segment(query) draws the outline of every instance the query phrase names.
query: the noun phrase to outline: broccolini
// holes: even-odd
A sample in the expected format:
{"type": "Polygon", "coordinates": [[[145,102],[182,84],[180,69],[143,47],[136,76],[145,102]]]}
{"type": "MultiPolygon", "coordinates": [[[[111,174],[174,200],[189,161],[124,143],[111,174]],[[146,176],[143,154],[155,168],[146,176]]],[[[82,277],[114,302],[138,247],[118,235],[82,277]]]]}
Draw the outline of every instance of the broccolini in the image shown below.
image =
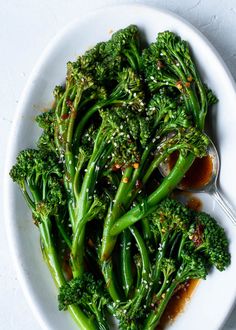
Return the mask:
{"type": "Polygon", "coordinates": [[[209,107],[217,102],[217,98],[202,80],[187,42],[169,31],[159,33],[156,41],[148,46],[144,46],[138,27],[131,25],[114,33],[110,40],[99,43],[79,57],[75,62],[68,62],[65,84],[54,88],[54,102],[51,109],[37,116],[36,121],[42,132],[38,140],[36,149],[27,149],[20,152],[9,174],[21,190],[30,209],[35,223],[39,230],[42,253],[59,291],[59,310],[69,310],[81,330],[109,329],[109,313],[118,319],[120,329],[155,329],[158,324],[169,301],[177,288],[191,279],[205,279],[212,266],[223,272],[230,263],[229,244],[223,228],[208,214],[191,210],[179,202],[170,198],[171,192],[178,186],[195,159],[206,155],[209,142],[204,132],[205,119],[209,107]],[[179,156],[175,165],[164,180],[158,170],[159,165],[177,150],[179,156]]]}

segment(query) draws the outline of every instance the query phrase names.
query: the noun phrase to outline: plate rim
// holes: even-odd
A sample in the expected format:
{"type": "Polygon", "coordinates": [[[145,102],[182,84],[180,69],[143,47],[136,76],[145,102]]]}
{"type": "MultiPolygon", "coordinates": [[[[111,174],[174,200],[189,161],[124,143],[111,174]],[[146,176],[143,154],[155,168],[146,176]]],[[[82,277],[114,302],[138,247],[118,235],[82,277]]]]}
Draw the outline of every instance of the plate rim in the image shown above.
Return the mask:
{"type": "MultiPolygon", "coordinates": [[[[5,161],[3,175],[3,191],[5,191],[3,198],[4,221],[11,258],[13,261],[14,269],[21,288],[28,304],[36,320],[42,328],[49,329],[44,313],[40,310],[38,302],[36,298],[37,296],[31,286],[27,281],[27,276],[26,271],[17,256],[17,247],[19,243],[16,238],[14,232],[14,219],[11,217],[9,209],[10,203],[10,190],[9,169],[15,161],[15,146],[13,149],[15,138],[15,130],[18,125],[18,121],[24,111],[26,101],[35,79],[40,72],[41,68],[46,60],[54,50],[60,42],[73,27],[84,22],[101,13],[118,8],[136,7],[142,9],[148,9],[156,12],[157,16],[160,12],[176,19],[185,25],[201,38],[215,56],[221,65],[229,81],[234,92],[235,100],[236,98],[236,83],[230,70],[218,51],[202,32],[187,20],[172,11],[157,5],[148,3],[119,3],[115,3],[107,5],[103,5],[98,8],[93,10],[85,11],[83,17],[74,19],[73,21],[65,25],[51,38],[39,56],[35,63],[21,92],[18,105],[16,106],[14,119],[9,136],[7,146],[8,146],[5,161]]],[[[232,311],[236,302],[236,294],[230,308],[221,323],[218,329],[222,328],[232,311]]]]}

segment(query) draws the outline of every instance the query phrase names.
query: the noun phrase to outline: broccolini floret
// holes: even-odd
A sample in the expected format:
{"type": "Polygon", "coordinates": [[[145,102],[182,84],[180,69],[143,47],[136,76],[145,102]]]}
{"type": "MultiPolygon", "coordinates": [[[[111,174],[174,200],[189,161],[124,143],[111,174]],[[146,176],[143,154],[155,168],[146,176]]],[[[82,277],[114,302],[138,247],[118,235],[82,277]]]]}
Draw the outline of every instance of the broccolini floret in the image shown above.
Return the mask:
{"type": "Polygon", "coordinates": [[[106,319],[106,308],[110,300],[108,293],[105,288],[103,281],[99,279],[96,280],[91,273],[84,273],[82,277],[73,279],[68,282],[60,288],[58,297],[59,303],[59,310],[66,310],[69,305],[78,304],[81,308],[87,315],[87,316],[93,318],[95,315],[96,319],[96,328],[102,330],[109,329],[106,319]]]}

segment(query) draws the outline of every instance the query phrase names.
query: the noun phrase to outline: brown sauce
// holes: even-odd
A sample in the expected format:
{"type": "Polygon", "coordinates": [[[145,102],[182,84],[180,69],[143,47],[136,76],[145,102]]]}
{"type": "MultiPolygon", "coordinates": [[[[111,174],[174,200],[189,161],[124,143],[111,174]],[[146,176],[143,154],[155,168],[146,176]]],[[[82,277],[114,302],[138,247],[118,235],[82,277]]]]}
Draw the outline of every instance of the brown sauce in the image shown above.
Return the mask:
{"type": "MultiPolygon", "coordinates": [[[[197,189],[202,187],[206,185],[210,180],[212,176],[213,168],[212,158],[208,155],[207,156],[200,158],[196,158],[192,165],[185,175],[180,184],[182,189],[197,189]]],[[[171,170],[174,166],[178,158],[178,152],[175,152],[170,155],[168,162],[169,170],[171,170]]]]}
{"type": "Polygon", "coordinates": [[[176,190],[171,193],[171,197],[175,199],[180,200],[185,205],[193,210],[194,210],[198,212],[202,211],[203,205],[203,204],[200,198],[195,196],[192,192],[188,191],[187,191],[176,190]]]}
{"type": "Polygon", "coordinates": [[[164,330],[167,326],[168,324],[173,322],[179,314],[183,312],[186,305],[189,301],[196,288],[200,281],[200,280],[196,279],[192,279],[187,282],[178,290],[177,291],[171,299],[167,306],[165,311],[156,330],[164,330]]]}
{"type": "Polygon", "coordinates": [[[194,210],[199,212],[200,211],[202,210],[202,201],[198,198],[194,196],[190,196],[187,201],[186,204],[186,206],[194,210]]]}

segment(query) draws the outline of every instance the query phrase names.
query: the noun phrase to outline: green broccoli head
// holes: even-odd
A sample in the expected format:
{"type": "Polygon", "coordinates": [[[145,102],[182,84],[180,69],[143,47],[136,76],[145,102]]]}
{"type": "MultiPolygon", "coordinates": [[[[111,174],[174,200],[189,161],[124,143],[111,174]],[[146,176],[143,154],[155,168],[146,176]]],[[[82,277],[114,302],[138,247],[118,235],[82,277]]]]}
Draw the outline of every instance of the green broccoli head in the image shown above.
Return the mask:
{"type": "Polygon", "coordinates": [[[188,43],[184,40],[182,40],[179,36],[172,32],[169,31],[159,32],[157,39],[157,46],[159,50],[161,58],[171,67],[175,66],[180,67],[184,72],[187,77],[191,76],[193,67],[193,63],[188,43]]]}
{"type": "Polygon", "coordinates": [[[53,124],[55,120],[55,115],[53,110],[51,108],[51,110],[40,113],[36,118],[36,121],[39,126],[39,127],[48,132],[53,132],[53,128],[54,124],[53,124]]]}
{"type": "Polygon", "coordinates": [[[207,148],[209,144],[209,138],[199,130],[194,127],[190,127],[186,129],[181,127],[175,127],[176,132],[172,131],[167,134],[163,138],[161,142],[157,147],[156,154],[163,154],[167,157],[172,153],[177,150],[184,156],[185,156],[190,152],[196,156],[194,157],[203,157],[207,155],[207,148]]]}
{"type": "Polygon", "coordinates": [[[148,86],[150,92],[153,93],[164,87],[168,88],[173,86],[176,90],[176,85],[179,79],[170,69],[168,65],[164,61],[161,55],[160,49],[157,43],[151,43],[148,48],[144,49],[142,55],[142,64],[145,80],[148,86]]]}
{"type": "Polygon", "coordinates": [[[10,171],[10,175],[13,181],[16,182],[22,189],[25,185],[25,181],[29,178],[30,178],[33,173],[33,170],[35,166],[35,159],[37,159],[37,155],[38,155],[37,151],[33,149],[25,149],[19,153],[16,159],[16,164],[12,167],[10,171]]]}
{"type": "Polygon", "coordinates": [[[55,87],[53,92],[54,100],[55,98],[55,103],[57,104],[63,96],[65,91],[64,87],[59,85],[58,85],[56,86],[55,87]]]}
{"type": "Polygon", "coordinates": [[[177,107],[177,99],[166,95],[156,94],[150,99],[148,106],[148,110],[147,114],[152,117],[155,117],[155,121],[156,121],[158,125],[160,121],[166,122],[166,118],[172,117],[172,113],[176,111],[177,107]]]}
{"type": "Polygon", "coordinates": [[[183,139],[182,140],[179,144],[179,151],[184,154],[188,152],[192,152],[196,157],[203,157],[207,155],[207,149],[209,144],[209,140],[208,137],[199,130],[193,127],[190,128],[182,131],[183,135],[183,139]]]}
{"type": "Polygon", "coordinates": [[[204,263],[208,262],[208,266],[215,266],[218,270],[223,271],[229,266],[230,262],[229,244],[224,230],[216,221],[214,218],[203,212],[197,212],[190,209],[178,201],[170,198],[165,198],[158,206],[155,212],[152,213],[149,217],[151,224],[151,228],[155,235],[159,234],[160,236],[165,237],[166,232],[174,237],[177,232],[182,233],[179,237],[179,243],[176,243],[176,249],[180,249],[178,253],[179,257],[184,258],[189,258],[192,254],[199,259],[203,258],[204,263]],[[185,253],[187,249],[189,253],[185,253]]]}
{"type": "Polygon", "coordinates": [[[49,110],[40,114],[36,117],[36,121],[39,126],[39,127],[43,129],[43,132],[39,138],[37,144],[38,148],[45,151],[51,151],[57,154],[57,150],[54,139],[55,130],[55,126],[56,120],[55,113],[53,109],[49,110]]]}
{"type": "Polygon", "coordinates": [[[174,259],[168,258],[163,258],[162,260],[161,258],[161,263],[160,268],[166,280],[170,279],[170,276],[176,272],[177,268],[176,261],[174,259]]]}
{"type": "Polygon", "coordinates": [[[218,100],[216,96],[210,88],[209,89],[207,85],[205,85],[206,91],[207,101],[209,106],[216,104],[218,101],[218,100]]]}
{"type": "Polygon", "coordinates": [[[123,29],[121,29],[114,33],[113,34],[110,40],[111,41],[108,41],[106,45],[109,51],[113,50],[111,49],[113,48],[109,48],[113,46],[117,52],[121,53],[132,47],[132,43],[139,45],[139,32],[140,34],[138,27],[135,25],[129,25],[129,26],[123,29]]]}
{"type": "Polygon", "coordinates": [[[148,144],[149,140],[151,136],[151,128],[149,122],[139,113],[135,114],[132,109],[128,108],[123,107],[112,107],[108,110],[109,109],[101,110],[100,112],[106,132],[106,137],[108,137],[108,141],[112,144],[112,164],[129,165],[135,163],[139,163],[141,158],[142,153],[145,148],[148,144]]]}
{"type": "MultiPolygon", "coordinates": [[[[122,317],[118,315],[116,317],[118,318],[119,322],[119,329],[122,330],[139,330],[143,329],[142,326],[142,321],[138,317],[134,320],[130,320],[125,317],[122,317]]],[[[143,313],[143,310],[139,312],[143,313]]]]}
{"type": "Polygon", "coordinates": [[[84,273],[81,277],[72,279],[60,288],[58,297],[59,305],[59,310],[66,310],[69,305],[77,304],[90,317],[95,317],[97,322],[98,329],[102,330],[109,329],[106,320],[105,313],[106,307],[110,302],[110,298],[103,281],[99,279],[95,279],[91,273],[84,273]]]}
{"type": "Polygon", "coordinates": [[[178,130],[180,128],[187,128],[192,126],[192,120],[191,116],[187,111],[186,107],[180,99],[181,98],[174,98],[167,95],[156,94],[149,102],[147,115],[149,116],[152,123],[153,128],[157,129],[159,135],[165,134],[165,133],[178,130]]]}
{"type": "Polygon", "coordinates": [[[65,191],[64,188],[63,183],[56,178],[51,176],[49,176],[47,182],[47,191],[43,199],[36,204],[36,212],[41,215],[44,216],[59,215],[62,208],[66,203],[65,191]]]}
{"type": "Polygon", "coordinates": [[[12,177],[13,181],[18,183],[22,188],[22,183],[24,182],[30,185],[35,186],[40,185],[42,180],[46,181],[47,177],[52,174],[62,179],[62,170],[60,165],[56,157],[52,154],[45,153],[44,150],[29,149],[25,149],[18,154],[16,161],[16,163],[12,168],[10,172],[10,176],[12,177]]]}
{"type": "Polygon", "coordinates": [[[94,80],[92,75],[86,72],[83,72],[78,64],[78,62],[68,62],[67,65],[67,75],[66,80],[70,87],[70,85],[74,85],[84,90],[85,90],[93,86],[94,84],[94,80]]]}
{"type": "Polygon", "coordinates": [[[91,155],[93,150],[94,144],[97,134],[98,130],[96,126],[92,123],[86,129],[85,127],[84,133],[81,138],[80,151],[83,152],[86,159],[87,160],[89,159],[91,155]]]}
{"type": "Polygon", "coordinates": [[[178,283],[182,283],[190,279],[205,279],[209,271],[209,265],[210,267],[208,260],[202,255],[198,253],[193,249],[188,247],[186,247],[182,250],[181,255],[181,259],[182,261],[178,269],[176,276],[176,280],[178,283]]]}
{"type": "Polygon", "coordinates": [[[175,89],[179,96],[181,96],[188,112],[194,118],[194,125],[201,129],[203,129],[208,106],[215,103],[216,99],[212,92],[202,82],[190,50],[188,43],[175,34],[169,31],[158,33],[157,41],[144,50],[142,56],[144,76],[151,94],[156,92],[162,88],[168,89],[170,87],[175,89]]]}
{"type": "Polygon", "coordinates": [[[202,212],[195,212],[195,220],[193,225],[190,231],[190,238],[194,243],[198,251],[202,251],[206,257],[208,257],[211,264],[221,271],[225,270],[229,266],[230,262],[229,243],[224,230],[216,221],[216,220],[206,213],[202,212]]]}
{"type": "Polygon", "coordinates": [[[130,300],[127,302],[114,303],[114,314],[117,319],[118,319],[119,323],[119,329],[124,330],[139,330],[143,329],[143,321],[145,318],[147,312],[143,307],[143,306],[139,307],[131,317],[132,311],[132,300],[130,300]]]}
{"type": "Polygon", "coordinates": [[[47,154],[41,150],[27,149],[20,152],[17,158],[16,164],[11,168],[10,175],[14,182],[18,184],[27,200],[33,212],[36,210],[42,210],[42,215],[50,214],[54,210],[58,209],[58,205],[64,205],[64,196],[63,185],[61,181],[63,174],[61,166],[56,158],[51,154],[47,154]]]}
{"type": "Polygon", "coordinates": [[[151,215],[151,228],[155,234],[157,227],[160,233],[165,233],[174,230],[179,231],[179,230],[183,231],[187,231],[190,225],[191,221],[191,210],[186,207],[181,203],[175,200],[170,198],[166,198],[158,205],[156,210],[151,215]]]}
{"type": "Polygon", "coordinates": [[[92,75],[95,80],[100,84],[109,88],[110,83],[113,83],[117,80],[118,74],[125,67],[131,66],[134,70],[138,70],[140,66],[139,60],[140,56],[140,51],[139,32],[137,26],[132,25],[114,33],[111,39],[106,42],[101,42],[85,52],[85,54],[79,57],[76,63],[77,66],[81,72],[92,75]]]}
{"type": "Polygon", "coordinates": [[[108,98],[108,104],[113,104],[120,105],[124,107],[128,106],[133,110],[139,113],[145,111],[144,95],[144,91],[141,77],[131,68],[124,68],[118,75],[117,79],[118,83],[108,98]]]}
{"type": "Polygon", "coordinates": [[[131,66],[133,70],[138,71],[141,65],[140,60],[140,36],[138,27],[134,25],[131,25],[127,27],[118,31],[113,34],[111,40],[107,42],[105,48],[107,52],[111,54],[115,54],[116,56],[120,56],[123,62],[123,65],[127,65],[131,66]]]}

